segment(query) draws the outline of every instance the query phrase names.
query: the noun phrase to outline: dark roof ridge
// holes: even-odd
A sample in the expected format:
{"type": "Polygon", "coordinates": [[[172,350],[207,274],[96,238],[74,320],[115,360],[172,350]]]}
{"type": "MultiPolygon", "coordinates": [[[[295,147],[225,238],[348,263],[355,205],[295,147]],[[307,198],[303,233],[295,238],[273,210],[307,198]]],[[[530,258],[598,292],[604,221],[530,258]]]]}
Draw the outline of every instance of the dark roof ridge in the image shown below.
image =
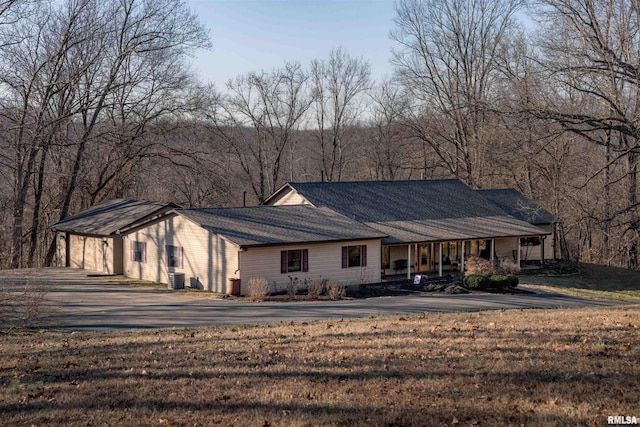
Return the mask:
{"type": "Polygon", "coordinates": [[[416,179],[394,180],[362,180],[340,181],[287,181],[284,185],[317,184],[346,184],[350,183],[369,184],[392,183],[424,182],[425,181],[431,182],[440,181],[459,181],[466,185],[468,185],[456,178],[434,178],[432,179],[416,179]]]}
{"type": "Polygon", "coordinates": [[[175,211],[196,211],[219,210],[244,209],[267,208],[288,208],[304,206],[310,208],[321,209],[312,205],[253,205],[251,206],[231,206],[219,207],[197,208],[176,208],[175,211]]]}

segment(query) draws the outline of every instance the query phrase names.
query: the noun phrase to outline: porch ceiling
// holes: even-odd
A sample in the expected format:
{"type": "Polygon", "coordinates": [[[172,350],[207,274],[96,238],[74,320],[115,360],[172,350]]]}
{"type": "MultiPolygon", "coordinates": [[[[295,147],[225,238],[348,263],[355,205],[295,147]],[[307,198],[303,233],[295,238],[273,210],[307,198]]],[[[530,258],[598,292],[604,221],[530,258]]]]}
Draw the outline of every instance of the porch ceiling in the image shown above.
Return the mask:
{"type": "Polygon", "coordinates": [[[510,216],[492,216],[488,217],[454,218],[447,219],[379,222],[370,222],[366,224],[389,236],[381,241],[385,244],[429,242],[484,239],[495,238],[536,236],[551,234],[540,228],[510,216]]]}

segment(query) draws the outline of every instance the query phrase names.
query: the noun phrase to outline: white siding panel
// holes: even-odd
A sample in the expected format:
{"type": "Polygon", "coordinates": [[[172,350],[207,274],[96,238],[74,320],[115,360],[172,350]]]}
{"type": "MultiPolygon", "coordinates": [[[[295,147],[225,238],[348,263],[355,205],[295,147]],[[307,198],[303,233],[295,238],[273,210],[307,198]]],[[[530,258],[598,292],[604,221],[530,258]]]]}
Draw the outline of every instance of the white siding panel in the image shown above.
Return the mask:
{"type": "MultiPolygon", "coordinates": [[[[91,237],[69,234],[70,244],[70,267],[84,269],[101,273],[110,274],[114,274],[114,238],[91,237]]],[[[64,246],[64,240],[60,239],[60,243],[64,246]]]]}
{"type": "Polygon", "coordinates": [[[272,291],[285,289],[290,276],[295,277],[302,281],[306,279],[319,281],[324,279],[349,285],[354,285],[362,283],[376,283],[381,281],[381,250],[380,239],[374,240],[363,240],[344,242],[330,242],[261,247],[250,248],[240,254],[240,277],[242,281],[244,294],[244,284],[252,277],[265,277],[269,282],[272,291]],[[281,250],[308,249],[309,272],[281,273],[281,250]],[[342,268],[342,246],[367,245],[367,267],[342,268]]]}
{"type": "Polygon", "coordinates": [[[128,234],[123,247],[125,276],[166,283],[170,272],[185,273],[185,285],[206,289],[210,291],[227,293],[229,285],[229,279],[237,276],[239,247],[233,243],[210,232],[181,216],[174,216],[128,234]],[[183,248],[183,268],[168,268],[166,260],[166,245],[178,246],[183,248]],[[146,242],[146,263],[131,261],[131,241],[146,242]]]}
{"type": "Polygon", "coordinates": [[[269,202],[269,205],[279,206],[284,205],[310,205],[311,203],[296,191],[289,188],[285,188],[279,195],[269,202]]]}

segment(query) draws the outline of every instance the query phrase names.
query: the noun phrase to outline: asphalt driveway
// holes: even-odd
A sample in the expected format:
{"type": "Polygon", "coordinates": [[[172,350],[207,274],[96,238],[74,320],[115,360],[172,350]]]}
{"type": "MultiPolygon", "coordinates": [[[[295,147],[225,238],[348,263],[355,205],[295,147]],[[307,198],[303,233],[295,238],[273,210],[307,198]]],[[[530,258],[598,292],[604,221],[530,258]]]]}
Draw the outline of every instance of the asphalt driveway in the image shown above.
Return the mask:
{"type": "Polygon", "coordinates": [[[596,301],[551,294],[521,295],[470,294],[466,295],[450,295],[430,294],[335,301],[267,302],[256,303],[238,299],[214,299],[207,296],[147,289],[107,283],[103,278],[88,277],[86,271],[60,268],[12,270],[0,271],[0,284],[37,286],[45,289],[49,306],[52,310],[48,323],[55,327],[72,329],[91,328],[146,328],[244,324],[311,321],[316,319],[369,317],[367,316],[437,312],[474,311],[505,309],[599,307],[619,305],[615,301],[596,301]]]}

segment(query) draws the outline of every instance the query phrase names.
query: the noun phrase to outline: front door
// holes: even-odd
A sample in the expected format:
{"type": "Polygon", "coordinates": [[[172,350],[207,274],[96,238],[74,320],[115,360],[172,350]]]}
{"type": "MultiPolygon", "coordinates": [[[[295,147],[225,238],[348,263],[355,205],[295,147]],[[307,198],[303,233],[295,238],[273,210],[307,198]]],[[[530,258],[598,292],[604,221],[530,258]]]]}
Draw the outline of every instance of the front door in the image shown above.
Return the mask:
{"type": "Polygon", "coordinates": [[[433,261],[434,263],[433,250],[433,244],[420,244],[419,247],[419,255],[418,259],[419,265],[419,271],[422,272],[428,271],[432,271],[434,268],[433,261]]]}

